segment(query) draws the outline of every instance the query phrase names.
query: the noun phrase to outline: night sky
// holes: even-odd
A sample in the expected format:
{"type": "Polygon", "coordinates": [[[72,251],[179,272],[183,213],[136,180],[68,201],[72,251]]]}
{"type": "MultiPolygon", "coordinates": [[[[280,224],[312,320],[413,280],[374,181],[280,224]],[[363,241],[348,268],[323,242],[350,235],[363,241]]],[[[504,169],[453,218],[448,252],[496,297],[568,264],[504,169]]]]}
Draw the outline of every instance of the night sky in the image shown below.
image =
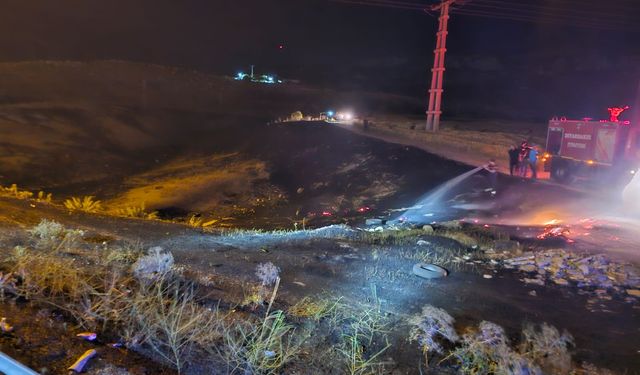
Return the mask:
{"type": "MultiPolygon", "coordinates": [[[[267,72],[319,86],[352,90],[384,91],[419,97],[424,96],[429,83],[437,18],[418,11],[358,6],[322,0],[66,0],[48,1],[2,0],[0,16],[0,61],[54,59],[74,60],[117,59],[182,66],[214,73],[231,74],[255,64],[259,72],[267,72]]],[[[640,78],[640,26],[614,31],[564,26],[543,22],[525,23],[508,20],[454,14],[451,19],[445,79],[445,112],[460,116],[495,116],[539,119],[555,115],[603,117],[606,106],[635,103],[640,78]]],[[[627,0],[609,1],[604,9],[601,1],[559,0],[561,4],[574,4],[582,14],[602,14],[596,22],[617,23],[611,15],[623,15],[631,19],[640,19],[640,2],[627,0]]],[[[552,0],[532,0],[525,3],[543,7],[552,0]]]]}

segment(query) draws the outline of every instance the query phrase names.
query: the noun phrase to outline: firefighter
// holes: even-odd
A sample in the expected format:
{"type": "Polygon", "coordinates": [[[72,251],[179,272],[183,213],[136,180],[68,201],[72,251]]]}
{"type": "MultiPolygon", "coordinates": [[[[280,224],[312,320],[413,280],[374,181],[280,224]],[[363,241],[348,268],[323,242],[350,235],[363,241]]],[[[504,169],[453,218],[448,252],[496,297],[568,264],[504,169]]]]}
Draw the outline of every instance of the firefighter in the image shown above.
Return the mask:
{"type": "Polygon", "coordinates": [[[514,145],[513,145],[509,148],[508,153],[509,157],[510,175],[513,176],[514,174],[514,170],[517,174],[518,171],[519,157],[519,152],[518,148],[514,145]]]}
{"type": "Polygon", "coordinates": [[[527,141],[525,139],[521,144],[519,154],[518,161],[519,159],[519,173],[520,177],[526,178],[527,176],[527,169],[529,162],[529,153],[531,149],[527,141]]]}
{"type": "Polygon", "coordinates": [[[530,148],[528,156],[528,163],[531,169],[532,173],[532,179],[537,179],[537,164],[538,154],[539,154],[537,146],[534,145],[534,146],[530,148]]]}

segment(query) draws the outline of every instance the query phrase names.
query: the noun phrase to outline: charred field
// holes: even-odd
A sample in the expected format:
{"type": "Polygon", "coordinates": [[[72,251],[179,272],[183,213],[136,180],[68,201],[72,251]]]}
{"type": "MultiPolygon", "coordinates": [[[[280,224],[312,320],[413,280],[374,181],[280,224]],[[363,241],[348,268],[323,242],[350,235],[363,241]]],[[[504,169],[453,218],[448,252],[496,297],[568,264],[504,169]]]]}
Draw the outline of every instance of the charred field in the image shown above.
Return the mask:
{"type": "MultiPolygon", "coordinates": [[[[325,106],[348,97],[299,87],[279,89],[237,87],[223,79],[169,68],[116,62],[11,64],[0,67],[7,84],[0,106],[2,196],[0,200],[0,268],[1,314],[12,327],[0,336],[1,350],[40,372],[61,373],[85,350],[96,349],[99,355],[87,365],[87,373],[202,373],[337,374],[500,373],[517,368],[544,374],[635,374],[640,369],[638,332],[640,308],[637,258],[618,258],[597,247],[585,247],[567,237],[539,238],[546,229],[543,223],[499,222],[534,210],[537,203],[551,196],[561,201],[576,199],[576,193],[556,186],[501,177],[498,199],[486,195],[486,178],[477,174],[451,193],[442,207],[426,214],[420,225],[365,225],[366,219],[395,217],[438,185],[472,168],[411,147],[371,139],[325,123],[271,123],[273,119],[301,109],[325,106]],[[450,272],[446,278],[426,280],[411,273],[415,263],[439,264],[450,272]],[[74,335],[83,331],[96,332],[98,339],[89,343],[74,335]],[[67,201],[92,195],[91,201],[67,201]],[[494,342],[480,339],[491,332],[494,342]]],[[[383,112],[414,105],[411,101],[371,94],[362,98],[383,112]]]]}

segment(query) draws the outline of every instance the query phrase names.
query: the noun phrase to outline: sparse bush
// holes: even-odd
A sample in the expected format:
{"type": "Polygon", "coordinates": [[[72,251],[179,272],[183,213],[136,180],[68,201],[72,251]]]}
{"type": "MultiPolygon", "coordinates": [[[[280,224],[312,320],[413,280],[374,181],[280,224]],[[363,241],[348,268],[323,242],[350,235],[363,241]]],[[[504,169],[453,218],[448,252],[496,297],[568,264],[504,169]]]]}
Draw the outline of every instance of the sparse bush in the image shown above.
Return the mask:
{"type": "Polygon", "coordinates": [[[170,273],[174,264],[174,260],[173,255],[169,252],[163,252],[162,247],[153,247],[148,250],[147,255],[140,257],[133,266],[133,275],[140,280],[152,280],[161,278],[170,273]]]}
{"type": "Polygon", "coordinates": [[[454,318],[449,315],[445,310],[429,305],[425,305],[421,314],[416,314],[409,319],[409,323],[413,326],[410,334],[411,340],[417,341],[425,357],[425,362],[428,366],[428,356],[429,352],[435,352],[440,354],[444,354],[444,349],[440,341],[445,340],[451,343],[457,342],[459,338],[453,326],[454,322],[454,318]]]}
{"type": "Polygon", "coordinates": [[[85,196],[81,198],[73,197],[64,201],[64,205],[68,210],[73,211],[83,211],[91,213],[95,213],[102,210],[102,205],[100,200],[94,200],[94,196],[85,196]]]}

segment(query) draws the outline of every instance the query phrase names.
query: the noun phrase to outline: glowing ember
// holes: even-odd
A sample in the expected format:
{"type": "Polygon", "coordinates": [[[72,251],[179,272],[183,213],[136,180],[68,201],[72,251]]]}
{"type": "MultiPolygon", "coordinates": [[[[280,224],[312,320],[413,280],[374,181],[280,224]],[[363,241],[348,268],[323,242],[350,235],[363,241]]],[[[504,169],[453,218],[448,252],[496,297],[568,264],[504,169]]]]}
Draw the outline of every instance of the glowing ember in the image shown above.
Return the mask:
{"type": "Polygon", "coordinates": [[[549,226],[545,227],[543,232],[536,237],[539,239],[555,238],[562,237],[567,238],[570,233],[570,231],[568,227],[560,226],[549,226]]]}
{"type": "Polygon", "coordinates": [[[370,207],[366,206],[362,207],[361,207],[356,210],[361,213],[362,213],[366,212],[370,210],[370,207]]]}
{"type": "Polygon", "coordinates": [[[543,225],[548,226],[556,225],[562,222],[560,221],[562,220],[555,219],[553,219],[544,223],[543,224],[543,225]]]}
{"type": "Polygon", "coordinates": [[[327,211],[323,211],[322,214],[322,216],[332,216],[332,213],[327,211]]]}

